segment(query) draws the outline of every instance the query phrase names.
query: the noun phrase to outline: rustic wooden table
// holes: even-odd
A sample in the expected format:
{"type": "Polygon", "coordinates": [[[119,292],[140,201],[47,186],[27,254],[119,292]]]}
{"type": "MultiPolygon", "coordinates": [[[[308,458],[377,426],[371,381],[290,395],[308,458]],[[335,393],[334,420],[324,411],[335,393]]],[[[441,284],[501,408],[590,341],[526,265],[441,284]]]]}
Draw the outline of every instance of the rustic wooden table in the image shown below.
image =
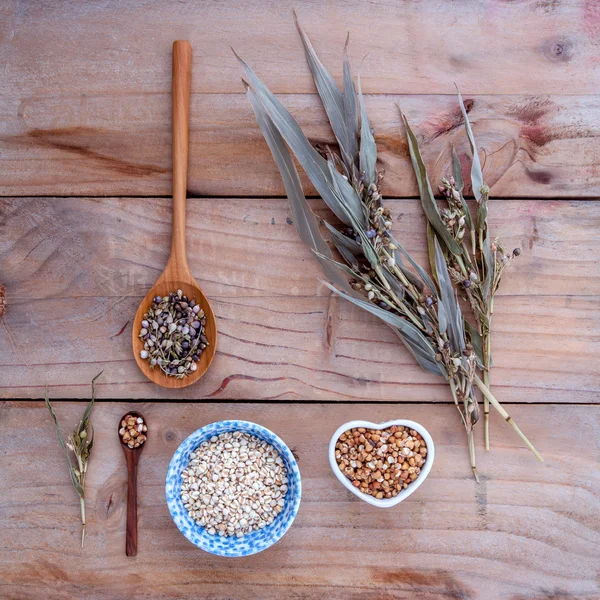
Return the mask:
{"type": "MultiPolygon", "coordinates": [[[[1,599],[75,598],[338,598],[599,599],[600,387],[600,4],[595,0],[364,2],[303,2],[260,0],[185,3],[124,1],[117,3],[5,0],[0,9],[0,280],[8,289],[8,309],[0,324],[0,588],[1,599]],[[424,374],[384,325],[330,296],[318,281],[319,267],[297,237],[279,177],[247,103],[230,45],[240,52],[295,114],[314,142],[333,143],[318,102],[291,14],[295,5],[325,64],[338,76],[346,31],[355,68],[363,57],[362,80],[386,179],[384,189],[407,247],[425,262],[424,224],[395,103],[402,105],[423,141],[425,159],[435,179],[447,171],[450,141],[467,153],[452,82],[463,90],[492,189],[491,227],[510,246],[524,249],[504,281],[496,305],[494,390],[547,460],[540,466],[496,414],[492,419],[492,451],[486,454],[479,439],[480,485],[471,479],[464,434],[443,382],[424,374]],[[257,556],[233,560],[215,558],[192,547],[175,528],[166,509],[163,484],[168,461],[178,444],[199,426],[225,418],[252,419],[276,431],[298,454],[305,492],[296,524],[276,546],[257,556]],[[170,52],[173,39],[189,39],[193,46],[188,223],[189,266],[216,309],[220,339],[214,364],[200,383],[183,390],[163,390],[146,381],[131,356],[131,320],[140,301],[166,263],[170,232],[170,52]],[[345,420],[364,417],[378,422],[398,416],[423,422],[437,442],[436,463],[421,490],[394,510],[380,511],[351,496],[334,480],[325,455],[330,434],[345,420]],[[47,384],[51,399],[88,399],[92,377],[103,368],[94,417],[97,438],[87,486],[88,534],[85,549],[79,548],[79,510],[48,413],[40,400],[47,384]],[[154,430],[141,461],[139,556],[124,558],[125,465],[114,432],[115,422],[128,407],[145,413],[154,430]]],[[[55,404],[62,424],[74,425],[85,404],[72,401],[55,404]]]]}

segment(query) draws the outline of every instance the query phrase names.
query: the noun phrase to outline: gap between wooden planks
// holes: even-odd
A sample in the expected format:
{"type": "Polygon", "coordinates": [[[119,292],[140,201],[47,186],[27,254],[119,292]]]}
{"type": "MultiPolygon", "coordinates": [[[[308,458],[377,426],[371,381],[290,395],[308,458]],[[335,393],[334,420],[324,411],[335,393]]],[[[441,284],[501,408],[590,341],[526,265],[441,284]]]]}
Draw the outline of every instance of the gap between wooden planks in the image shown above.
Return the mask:
{"type": "MultiPolygon", "coordinates": [[[[0,271],[8,289],[9,309],[0,328],[0,341],[6,350],[0,357],[0,396],[40,398],[47,383],[54,397],[88,397],[91,377],[104,368],[102,395],[109,398],[269,399],[449,401],[446,383],[424,373],[383,323],[334,297],[318,281],[320,266],[300,241],[290,218],[286,199],[205,199],[188,201],[188,244],[191,269],[215,306],[220,337],[217,358],[205,378],[195,386],[171,395],[149,383],[136,368],[130,349],[130,323],[138,303],[166,263],[170,236],[170,201],[166,199],[57,199],[24,198],[0,200],[4,220],[0,227],[0,271]]],[[[491,229],[511,248],[520,246],[524,251],[503,280],[495,310],[493,386],[501,402],[596,402],[600,391],[600,374],[597,367],[599,329],[600,261],[595,232],[600,228],[600,202],[497,200],[490,203],[491,229]]],[[[390,200],[389,204],[398,220],[394,229],[421,264],[426,264],[421,209],[417,200],[390,200]]],[[[310,201],[321,215],[322,202],[310,201]]]]}
{"type": "MultiPolygon", "coordinates": [[[[87,92],[83,95],[46,93],[25,97],[19,94],[5,97],[0,105],[0,147],[3,169],[0,196],[58,195],[63,196],[136,196],[169,195],[171,191],[170,98],[167,78],[164,92],[87,92]]],[[[594,197],[600,195],[600,100],[598,96],[473,96],[463,90],[484,168],[485,177],[494,197],[594,197]]],[[[220,95],[198,93],[192,95],[188,188],[191,195],[212,196],[284,196],[282,181],[257,125],[249,103],[244,94],[220,95]]],[[[468,175],[470,151],[455,95],[438,96],[383,95],[366,97],[366,104],[378,147],[378,169],[386,172],[382,189],[384,196],[409,197],[418,193],[408,154],[397,104],[406,114],[421,143],[423,155],[434,186],[450,172],[452,144],[463,160],[465,182],[471,181],[468,175]]],[[[335,146],[335,140],[317,96],[296,94],[279,96],[299,122],[313,144],[335,146]]],[[[315,192],[302,172],[304,187],[308,195],[315,192]]]]}
{"type": "MultiPolygon", "coordinates": [[[[353,600],[373,598],[442,600],[448,598],[510,600],[549,597],[594,599],[600,592],[595,574],[600,534],[597,512],[600,490],[597,432],[600,425],[600,406],[508,406],[510,411],[547,460],[539,465],[497,414],[492,416],[492,451],[477,453],[483,480],[478,486],[470,476],[464,432],[454,406],[357,404],[353,405],[221,404],[100,403],[94,409],[95,445],[86,486],[88,526],[85,549],[79,549],[79,508],[50,416],[41,402],[0,402],[0,456],[8,457],[0,483],[0,595],[5,598],[62,600],[83,594],[89,599],[130,598],[202,598],[251,600],[343,598],[353,600]],[[280,542],[260,555],[235,560],[219,559],[194,548],[173,526],[164,498],[164,481],[169,459],[182,440],[194,430],[213,421],[232,418],[253,420],[275,431],[298,456],[304,495],[296,522],[280,542]],[[430,476],[416,493],[395,509],[381,510],[363,503],[345,490],[334,477],[327,460],[327,444],[336,427],[352,418],[382,421],[400,417],[416,419],[430,431],[436,445],[436,457],[430,476]],[[126,472],[114,425],[127,407],[143,412],[152,432],[139,465],[139,555],[130,561],[124,558],[126,472]]],[[[56,410],[64,428],[70,428],[80,417],[85,403],[57,403],[56,410]]]]}

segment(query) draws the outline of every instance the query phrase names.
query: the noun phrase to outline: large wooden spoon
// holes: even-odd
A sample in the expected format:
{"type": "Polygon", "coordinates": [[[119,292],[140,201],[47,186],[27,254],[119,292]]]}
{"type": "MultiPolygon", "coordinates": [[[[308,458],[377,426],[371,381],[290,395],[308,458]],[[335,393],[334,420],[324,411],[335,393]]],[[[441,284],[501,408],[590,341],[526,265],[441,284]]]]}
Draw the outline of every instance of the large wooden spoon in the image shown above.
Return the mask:
{"type": "Polygon", "coordinates": [[[172,90],[173,213],[171,254],[165,269],[141,303],[135,316],[132,333],[133,352],[137,363],[144,374],[156,384],[170,388],[183,388],[195,382],[206,372],[212,361],[216,350],[217,334],[215,317],[210,304],[192,275],[188,267],[185,241],[186,199],[186,183],[187,177],[191,63],[191,47],[188,41],[175,41],[173,45],[172,90]],[[150,306],[154,297],[159,296],[163,297],[179,289],[190,299],[194,298],[204,311],[206,318],[205,335],[210,343],[201,355],[196,370],[181,379],[167,375],[158,367],[151,368],[148,362],[139,356],[144,344],[138,337],[144,315],[150,306]]]}

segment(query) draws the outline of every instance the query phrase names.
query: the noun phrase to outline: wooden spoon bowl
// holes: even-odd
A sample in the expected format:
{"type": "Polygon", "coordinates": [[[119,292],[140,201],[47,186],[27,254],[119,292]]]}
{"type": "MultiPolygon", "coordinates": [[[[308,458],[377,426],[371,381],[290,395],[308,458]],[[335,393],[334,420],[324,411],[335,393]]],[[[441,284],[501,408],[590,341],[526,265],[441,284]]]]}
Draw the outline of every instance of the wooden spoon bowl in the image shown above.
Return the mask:
{"type": "Polygon", "coordinates": [[[188,156],[189,108],[190,101],[191,47],[187,41],[175,41],[173,45],[172,106],[173,115],[172,124],[173,148],[173,210],[171,255],[164,271],[143,300],[134,318],[132,334],[132,343],[135,360],[142,371],[152,382],[167,388],[183,388],[193,383],[203,376],[212,362],[216,351],[217,337],[216,320],[210,304],[192,275],[188,267],[185,240],[186,198],[186,188],[188,156]],[[196,370],[180,379],[166,374],[157,365],[152,369],[147,360],[141,358],[140,353],[144,347],[144,342],[138,338],[144,316],[151,306],[153,298],[157,296],[164,297],[180,289],[190,299],[194,299],[205,313],[206,323],[204,334],[209,343],[201,355],[196,370]]]}
{"type": "Polygon", "coordinates": [[[132,335],[132,341],[135,360],[144,374],[155,383],[167,388],[183,388],[197,381],[208,369],[214,357],[216,351],[217,333],[215,316],[207,299],[190,273],[181,272],[178,276],[168,264],[165,270],[140,304],[134,319],[132,335]],[[196,364],[198,368],[181,379],[167,375],[157,366],[152,368],[147,360],[141,358],[140,353],[144,348],[143,341],[138,337],[144,315],[150,307],[154,297],[159,296],[163,297],[181,288],[184,295],[198,303],[206,315],[206,324],[203,332],[210,343],[200,356],[200,360],[196,364]]]}

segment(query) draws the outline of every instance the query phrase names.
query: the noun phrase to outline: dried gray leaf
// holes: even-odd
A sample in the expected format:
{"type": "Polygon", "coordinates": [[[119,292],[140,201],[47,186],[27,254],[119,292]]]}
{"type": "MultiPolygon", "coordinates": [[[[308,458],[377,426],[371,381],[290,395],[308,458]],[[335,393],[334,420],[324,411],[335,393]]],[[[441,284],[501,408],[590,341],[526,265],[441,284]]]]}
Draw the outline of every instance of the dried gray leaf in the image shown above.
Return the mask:
{"type": "Polygon", "coordinates": [[[377,150],[364,102],[361,85],[360,74],[358,76],[358,92],[360,112],[360,119],[361,123],[360,128],[360,148],[359,152],[360,162],[360,169],[365,177],[365,185],[369,185],[376,182],[376,170],[377,150]]]}
{"type": "Polygon", "coordinates": [[[422,281],[418,276],[405,266],[402,262],[401,254],[395,250],[394,257],[398,267],[403,274],[410,283],[421,293],[424,289],[424,285],[422,281]]]}
{"type": "Polygon", "coordinates": [[[344,118],[348,135],[348,146],[346,150],[350,156],[352,162],[352,166],[355,167],[357,163],[359,147],[358,143],[359,131],[359,123],[356,91],[351,72],[348,54],[349,33],[344,47],[343,87],[344,118]]]}
{"type": "Polygon", "coordinates": [[[397,278],[390,273],[387,269],[383,269],[383,273],[386,280],[390,286],[395,295],[401,300],[404,298],[405,293],[405,289],[403,285],[399,282],[397,278]]]}
{"type": "Polygon", "coordinates": [[[435,260],[435,243],[436,236],[434,231],[429,221],[427,223],[426,232],[428,252],[428,258],[433,280],[438,283],[438,281],[435,260]]]}
{"type": "Polygon", "coordinates": [[[435,367],[435,375],[446,376],[445,371],[436,358],[436,352],[422,333],[413,325],[403,318],[389,311],[381,309],[369,302],[352,297],[337,289],[333,286],[323,282],[331,291],[343,297],[357,306],[373,314],[397,330],[405,343],[409,348],[421,366],[430,372],[435,367]]]}
{"type": "MultiPolygon", "coordinates": [[[[303,242],[317,253],[328,257],[332,257],[330,248],[320,233],[317,219],[311,209],[304,195],[298,173],[289,150],[283,138],[271,119],[268,113],[251,87],[247,86],[246,91],[256,116],[258,124],[269,147],[280,172],[288,198],[293,221],[300,237],[303,242]]],[[[326,276],[344,289],[351,290],[349,283],[339,276],[339,272],[326,263],[322,265],[326,276]]]]}
{"type": "Polygon", "coordinates": [[[442,334],[446,333],[447,329],[448,321],[447,312],[444,304],[442,300],[438,298],[437,310],[439,326],[440,333],[442,334]]]}
{"type": "Polygon", "coordinates": [[[491,242],[489,234],[486,231],[483,248],[483,254],[485,261],[485,279],[483,287],[483,297],[487,299],[490,294],[492,281],[493,281],[495,270],[495,262],[491,247],[491,242]]]}
{"type": "Polygon", "coordinates": [[[362,249],[360,245],[353,239],[343,234],[338,230],[327,222],[324,221],[325,226],[332,235],[333,238],[350,250],[353,254],[358,255],[362,255],[362,249]]]}
{"type": "Polygon", "coordinates": [[[357,220],[362,220],[363,216],[359,200],[349,183],[335,170],[337,182],[333,179],[327,162],[312,146],[302,131],[299,125],[289,112],[268,89],[248,65],[236,54],[236,56],[243,67],[248,78],[250,86],[273,123],[296,157],[320,195],[334,213],[343,223],[350,224],[347,214],[350,210],[357,220]],[[343,207],[344,201],[348,202],[347,206],[343,207]]]}
{"type": "Polygon", "coordinates": [[[425,166],[421,156],[417,140],[409,125],[405,115],[401,113],[407,134],[408,146],[414,171],[416,176],[419,189],[422,206],[427,218],[450,252],[458,256],[462,253],[462,249],[448,230],[442,219],[430,185],[425,166]]]}
{"type": "Polygon", "coordinates": [[[435,253],[436,269],[440,290],[440,299],[444,306],[448,325],[448,336],[454,352],[462,355],[465,346],[462,314],[453,288],[448,273],[445,259],[437,238],[434,240],[435,248],[435,253]]]}
{"type": "Polygon", "coordinates": [[[332,236],[332,240],[337,250],[343,258],[347,264],[355,270],[359,269],[358,261],[354,253],[350,251],[346,245],[340,241],[340,237],[346,237],[339,234],[339,237],[332,236]]]}
{"type": "Polygon", "coordinates": [[[424,370],[434,375],[443,377],[448,380],[447,371],[441,363],[434,359],[432,360],[429,355],[424,355],[419,346],[415,346],[410,339],[405,337],[398,329],[390,325],[391,328],[396,334],[418,363],[424,370]]]}
{"type": "Polygon", "coordinates": [[[340,148],[348,157],[352,157],[352,149],[348,129],[346,124],[345,113],[344,95],[329,72],[320,61],[307,35],[301,26],[294,11],[294,18],[304,46],[306,58],[323,105],[340,148]]]}
{"type": "Polygon", "coordinates": [[[471,178],[473,194],[479,203],[482,195],[481,190],[484,184],[482,170],[473,132],[471,126],[460,92],[457,86],[457,91],[459,102],[465,123],[465,127],[472,154],[471,178]]]}

